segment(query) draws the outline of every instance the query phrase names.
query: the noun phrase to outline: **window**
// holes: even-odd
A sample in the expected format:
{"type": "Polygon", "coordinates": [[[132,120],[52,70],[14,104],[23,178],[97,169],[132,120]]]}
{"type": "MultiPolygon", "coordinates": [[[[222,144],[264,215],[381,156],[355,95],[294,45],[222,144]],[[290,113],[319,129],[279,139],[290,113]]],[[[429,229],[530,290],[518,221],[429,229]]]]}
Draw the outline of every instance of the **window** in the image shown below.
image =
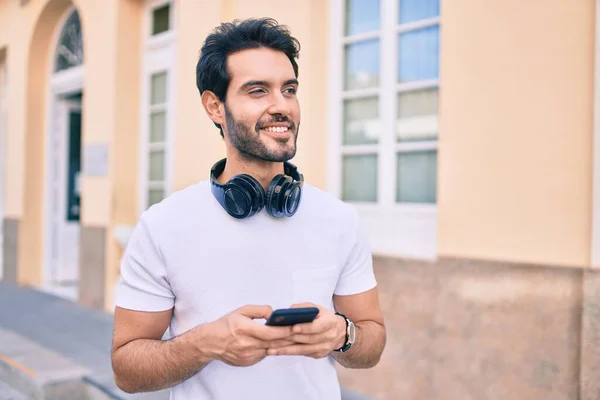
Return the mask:
{"type": "Polygon", "coordinates": [[[341,90],[341,141],[339,187],[340,196],[344,201],[382,205],[403,204],[436,204],[437,166],[439,44],[439,0],[343,0],[342,48],[343,78],[341,90]]]}
{"type": "Polygon", "coordinates": [[[160,201],[165,197],[166,189],[166,163],[166,126],[167,104],[167,71],[155,73],[150,76],[149,120],[148,161],[147,179],[148,179],[147,207],[160,201]]]}
{"type": "Polygon", "coordinates": [[[170,30],[170,4],[166,4],[155,8],[152,11],[152,35],[156,35],[170,30]]]}
{"type": "Polygon", "coordinates": [[[73,11],[71,15],[68,18],[60,35],[55,61],[54,72],[58,72],[69,68],[78,66],[83,63],[83,45],[80,21],[77,11],[73,11]]]}
{"type": "Polygon", "coordinates": [[[142,154],[140,168],[140,203],[139,208],[142,212],[152,205],[161,201],[169,195],[171,190],[171,148],[173,140],[172,128],[174,92],[174,81],[175,39],[172,21],[173,4],[169,1],[163,0],[146,0],[144,50],[142,100],[142,131],[140,149],[142,154]]]}
{"type": "Polygon", "coordinates": [[[396,257],[433,258],[437,253],[437,205],[438,97],[440,15],[439,0],[330,0],[330,92],[329,105],[330,113],[328,143],[329,152],[327,174],[329,190],[345,201],[355,205],[361,217],[374,253],[396,257]]]}

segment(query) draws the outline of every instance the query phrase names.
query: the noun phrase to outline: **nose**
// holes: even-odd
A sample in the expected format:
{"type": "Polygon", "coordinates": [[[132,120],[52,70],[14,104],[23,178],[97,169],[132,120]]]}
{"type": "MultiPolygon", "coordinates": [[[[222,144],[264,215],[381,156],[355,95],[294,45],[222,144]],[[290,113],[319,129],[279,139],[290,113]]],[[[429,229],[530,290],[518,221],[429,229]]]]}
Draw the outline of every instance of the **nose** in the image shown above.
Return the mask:
{"type": "Polygon", "coordinates": [[[283,115],[288,117],[291,112],[291,108],[288,100],[280,91],[273,92],[271,104],[268,110],[269,114],[274,115],[278,114],[283,115]]]}

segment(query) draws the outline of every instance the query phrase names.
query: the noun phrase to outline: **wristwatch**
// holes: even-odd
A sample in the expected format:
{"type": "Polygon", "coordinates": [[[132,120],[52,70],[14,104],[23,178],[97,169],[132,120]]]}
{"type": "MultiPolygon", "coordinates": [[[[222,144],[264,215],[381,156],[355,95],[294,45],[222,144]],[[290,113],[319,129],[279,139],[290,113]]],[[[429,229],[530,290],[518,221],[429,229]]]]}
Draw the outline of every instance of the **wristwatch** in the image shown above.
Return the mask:
{"type": "Polygon", "coordinates": [[[333,350],[339,352],[345,352],[349,350],[352,346],[355,341],[355,325],[346,315],[336,312],[335,314],[345,319],[346,325],[346,338],[344,344],[341,348],[333,350]]]}

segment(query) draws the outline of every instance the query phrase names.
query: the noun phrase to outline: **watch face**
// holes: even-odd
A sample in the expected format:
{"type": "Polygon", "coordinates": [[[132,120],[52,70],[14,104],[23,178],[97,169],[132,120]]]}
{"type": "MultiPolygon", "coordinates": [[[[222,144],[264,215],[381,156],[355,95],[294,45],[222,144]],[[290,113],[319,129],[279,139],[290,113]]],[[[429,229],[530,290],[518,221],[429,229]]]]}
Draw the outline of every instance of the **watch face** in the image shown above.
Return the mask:
{"type": "Polygon", "coordinates": [[[354,323],[350,321],[348,328],[349,332],[348,331],[349,335],[348,341],[350,344],[354,343],[355,339],[355,328],[354,323]]]}

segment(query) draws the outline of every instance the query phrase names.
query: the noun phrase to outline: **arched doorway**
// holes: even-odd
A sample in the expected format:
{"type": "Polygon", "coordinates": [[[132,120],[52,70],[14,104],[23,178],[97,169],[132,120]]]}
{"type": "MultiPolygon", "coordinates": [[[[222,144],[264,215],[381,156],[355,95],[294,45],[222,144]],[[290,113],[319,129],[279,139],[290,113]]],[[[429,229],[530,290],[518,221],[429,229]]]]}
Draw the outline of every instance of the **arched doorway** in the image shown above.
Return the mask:
{"type": "Polygon", "coordinates": [[[81,25],[78,12],[74,7],[70,7],[61,19],[56,30],[52,48],[49,96],[47,119],[48,134],[47,139],[45,189],[46,201],[45,219],[44,288],[50,292],[75,301],[78,300],[80,217],[81,204],[79,179],[81,166],[81,150],[83,82],[84,71],[83,62],[83,45],[81,25]]]}

